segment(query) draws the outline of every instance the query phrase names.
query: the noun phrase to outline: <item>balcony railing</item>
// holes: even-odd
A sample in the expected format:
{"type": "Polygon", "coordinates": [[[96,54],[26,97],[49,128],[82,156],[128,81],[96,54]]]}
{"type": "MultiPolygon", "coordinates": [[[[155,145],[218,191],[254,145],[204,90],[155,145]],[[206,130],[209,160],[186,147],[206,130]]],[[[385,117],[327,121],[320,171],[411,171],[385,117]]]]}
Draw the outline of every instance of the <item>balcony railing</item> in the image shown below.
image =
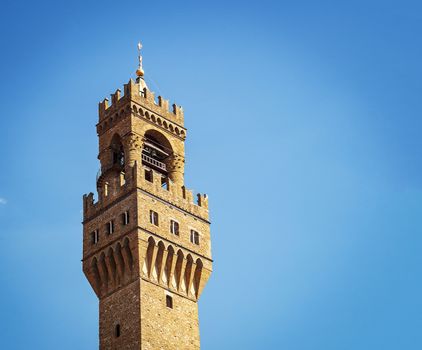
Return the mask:
{"type": "Polygon", "coordinates": [[[166,164],[155,159],[144,154],[142,154],[142,161],[164,171],[168,171],[166,169],[166,164]]]}

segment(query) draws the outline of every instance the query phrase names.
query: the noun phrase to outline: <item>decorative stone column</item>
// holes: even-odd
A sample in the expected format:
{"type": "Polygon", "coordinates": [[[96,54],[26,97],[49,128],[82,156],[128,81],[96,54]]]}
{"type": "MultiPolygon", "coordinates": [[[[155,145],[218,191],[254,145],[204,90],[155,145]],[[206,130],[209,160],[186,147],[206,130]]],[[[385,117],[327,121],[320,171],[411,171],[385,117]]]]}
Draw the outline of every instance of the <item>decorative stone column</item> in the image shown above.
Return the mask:
{"type": "Polygon", "coordinates": [[[125,172],[129,172],[129,167],[133,167],[135,161],[140,161],[139,156],[140,158],[141,142],[141,138],[136,134],[132,132],[124,138],[125,160],[125,172]]]}
{"type": "Polygon", "coordinates": [[[184,165],[185,161],[184,157],[181,156],[176,154],[173,154],[169,163],[168,170],[170,179],[178,186],[183,186],[184,184],[184,165]]]}

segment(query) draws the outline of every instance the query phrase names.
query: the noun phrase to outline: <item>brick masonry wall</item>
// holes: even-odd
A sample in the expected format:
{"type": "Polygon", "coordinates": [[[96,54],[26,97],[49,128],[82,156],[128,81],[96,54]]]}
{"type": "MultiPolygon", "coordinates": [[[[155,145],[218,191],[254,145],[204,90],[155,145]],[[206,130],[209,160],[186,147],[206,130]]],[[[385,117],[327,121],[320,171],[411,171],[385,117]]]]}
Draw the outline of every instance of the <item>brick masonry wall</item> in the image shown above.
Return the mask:
{"type": "Polygon", "coordinates": [[[168,292],[162,288],[142,279],[141,286],[141,306],[142,350],[196,350],[200,348],[198,314],[197,303],[186,298],[168,292]],[[173,301],[173,308],[171,309],[166,306],[166,294],[172,295],[173,301]]]}
{"type": "Polygon", "coordinates": [[[140,340],[140,281],[138,280],[129,285],[100,300],[100,312],[99,316],[100,326],[100,349],[105,350],[139,350],[141,345],[140,340]],[[120,336],[117,338],[115,332],[117,323],[120,325],[120,336]]]}
{"type": "Polygon", "coordinates": [[[165,239],[174,242],[178,246],[184,247],[198,254],[209,257],[211,256],[210,233],[209,223],[199,219],[170,205],[141,192],[138,192],[138,210],[137,214],[140,227],[152,232],[165,239]],[[200,235],[200,244],[196,245],[190,242],[190,229],[196,230],[200,235]],[[170,232],[170,222],[171,218],[179,223],[179,236],[175,235],[170,232]],[[159,216],[159,225],[157,226],[150,222],[150,210],[157,212],[159,216]]]}

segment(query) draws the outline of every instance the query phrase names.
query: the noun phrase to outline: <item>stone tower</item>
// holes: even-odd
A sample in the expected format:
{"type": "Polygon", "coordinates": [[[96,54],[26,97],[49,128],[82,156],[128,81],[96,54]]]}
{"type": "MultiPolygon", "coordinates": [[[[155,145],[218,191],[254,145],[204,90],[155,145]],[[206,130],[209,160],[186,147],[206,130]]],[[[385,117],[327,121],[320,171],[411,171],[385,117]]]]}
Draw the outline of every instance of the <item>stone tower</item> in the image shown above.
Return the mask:
{"type": "Polygon", "coordinates": [[[136,81],[130,80],[124,87],[124,94],[118,89],[111,97],[111,104],[107,98],[99,103],[99,120],[97,127],[101,168],[97,176],[98,201],[94,203],[93,192],[83,196],[83,271],[99,299],[99,333],[100,349],[184,350],[200,348],[198,309],[197,302],[212,270],[208,197],[199,193],[194,200],[192,192],[184,186],[184,165],[185,161],[184,144],[186,133],[182,108],[174,104],[169,111],[169,102],[160,96],[156,100],[153,92],[148,89],[143,78],[142,59],[140,55],[136,81]]]}

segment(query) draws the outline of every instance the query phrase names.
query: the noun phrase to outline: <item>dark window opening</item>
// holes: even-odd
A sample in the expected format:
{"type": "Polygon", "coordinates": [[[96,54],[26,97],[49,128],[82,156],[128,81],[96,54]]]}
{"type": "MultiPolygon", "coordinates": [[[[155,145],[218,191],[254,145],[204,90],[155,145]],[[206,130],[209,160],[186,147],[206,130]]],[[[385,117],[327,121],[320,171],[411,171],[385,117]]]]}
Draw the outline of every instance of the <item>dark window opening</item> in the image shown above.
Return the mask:
{"type": "Polygon", "coordinates": [[[129,223],[129,211],[125,211],[122,215],[122,224],[124,225],[128,225],[129,223]]]}
{"type": "Polygon", "coordinates": [[[191,243],[198,245],[199,245],[199,233],[197,231],[193,230],[191,230],[190,239],[191,243]]]}
{"type": "Polygon", "coordinates": [[[113,164],[119,165],[119,166],[123,167],[125,163],[124,154],[123,150],[119,151],[117,151],[113,152],[113,164]]]}
{"type": "Polygon", "coordinates": [[[150,182],[153,182],[153,174],[152,170],[149,170],[145,169],[145,179],[150,182]]]}
{"type": "Polygon", "coordinates": [[[173,307],[173,298],[171,296],[167,295],[166,296],[166,305],[167,307],[172,309],[173,307]]]}
{"type": "Polygon", "coordinates": [[[112,234],[114,231],[114,221],[112,220],[110,221],[106,224],[106,230],[107,234],[112,234]]]}
{"type": "Polygon", "coordinates": [[[168,179],[166,176],[163,176],[161,179],[161,184],[162,188],[166,189],[164,190],[169,190],[169,186],[168,179]]]}
{"type": "Polygon", "coordinates": [[[150,210],[150,222],[155,225],[158,226],[159,226],[158,213],[154,211],[150,210]]]}
{"type": "Polygon", "coordinates": [[[121,333],[121,329],[120,324],[117,324],[115,327],[115,337],[120,337],[121,333]]]}
{"type": "Polygon", "coordinates": [[[177,235],[178,237],[179,233],[179,223],[173,220],[171,220],[170,223],[170,231],[171,233],[177,235]]]}
{"type": "Polygon", "coordinates": [[[91,243],[93,244],[97,244],[99,239],[99,232],[98,230],[94,230],[96,231],[91,232],[91,243]]]}

